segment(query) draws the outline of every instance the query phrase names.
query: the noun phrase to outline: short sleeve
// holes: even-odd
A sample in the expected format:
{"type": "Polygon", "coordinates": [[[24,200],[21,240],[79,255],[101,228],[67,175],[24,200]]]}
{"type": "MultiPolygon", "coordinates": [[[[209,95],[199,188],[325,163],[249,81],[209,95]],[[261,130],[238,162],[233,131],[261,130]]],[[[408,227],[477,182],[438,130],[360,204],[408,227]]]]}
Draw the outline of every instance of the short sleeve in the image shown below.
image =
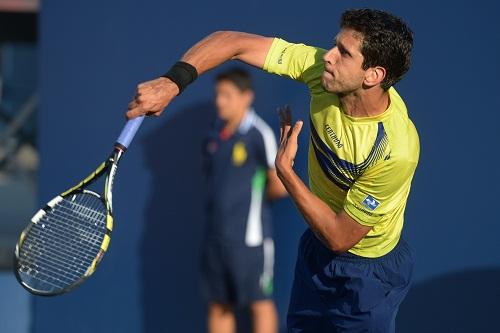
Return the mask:
{"type": "Polygon", "coordinates": [[[267,55],[263,69],[268,72],[274,74],[287,77],[307,84],[310,89],[321,88],[320,81],[321,76],[324,69],[323,56],[326,52],[324,49],[300,44],[291,43],[279,38],[275,38],[267,55]]]}
{"type": "Polygon", "coordinates": [[[396,161],[383,167],[379,167],[372,171],[367,170],[367,172],[357,179],[348,191],[344,204],[344,211],[359,223],[366,226],[374,226],[388,215],[392,215],[399,209],[404,209],[416,165],[417,164],[409,161],[396,161]]]}

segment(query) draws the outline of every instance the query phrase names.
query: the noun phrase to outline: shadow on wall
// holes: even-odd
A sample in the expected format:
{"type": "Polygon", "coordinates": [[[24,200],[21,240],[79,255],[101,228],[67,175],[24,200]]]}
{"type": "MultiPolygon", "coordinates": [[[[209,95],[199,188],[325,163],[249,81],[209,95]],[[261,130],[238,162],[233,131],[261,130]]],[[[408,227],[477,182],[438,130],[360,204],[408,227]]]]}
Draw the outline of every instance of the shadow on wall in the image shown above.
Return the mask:
{"type": "Polygon", "coordinates": [[[208,102],[194,105],[176,113],[145,138],[144,145],[146,164],[151,173],[152,190],[145,215],[145,224],[141,248],[142,297],[144,333],[171,332],[203,332],[205,328],[205,315],[199,285],[199,269],[200,247],[205,219],[203,212],[203,180],[201,170],[201,161],[202,141],[208,132],[214,113],[212,103],[208,102]]]}
{"type": "Polygon", "coordinates": [[[498,314],[500,309],[500,267],[480,270],[468,271],[449,274],[414,286],[401,306],[397,320],[397,331],[403,333],[439,333],[448,332],[459,333],[482,332],[499,332],[498,314]]]}

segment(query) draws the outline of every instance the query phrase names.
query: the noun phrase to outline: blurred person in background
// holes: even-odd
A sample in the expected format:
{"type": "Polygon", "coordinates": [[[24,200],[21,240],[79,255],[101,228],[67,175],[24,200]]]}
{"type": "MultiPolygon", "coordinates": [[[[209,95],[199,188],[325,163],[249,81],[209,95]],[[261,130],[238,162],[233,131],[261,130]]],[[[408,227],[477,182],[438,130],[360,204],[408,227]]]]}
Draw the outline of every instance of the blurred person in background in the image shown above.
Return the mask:
{"type": "Polygon", "coordinates": [[[235,68],[217,75],[215,86],[215,102],[217,117],[214,126],[203,147],[204,157],[204,168],[208,189],[206,205],[208,221],[202,253],[202,290],[208,305],[208,331],[215,333],[236,332],[235,310],[242,308],[249,308],[254,332],[267,333],[277,332],[277,315],[272,299],[273,281],[274,245],[272,239],[270,201],[286,196],[287,192],[277,176],[274,164],[277,148],[276,141],[272,130],[256,113],[252,108],[254,93],[250,74],[241,69],[235,68]]]}

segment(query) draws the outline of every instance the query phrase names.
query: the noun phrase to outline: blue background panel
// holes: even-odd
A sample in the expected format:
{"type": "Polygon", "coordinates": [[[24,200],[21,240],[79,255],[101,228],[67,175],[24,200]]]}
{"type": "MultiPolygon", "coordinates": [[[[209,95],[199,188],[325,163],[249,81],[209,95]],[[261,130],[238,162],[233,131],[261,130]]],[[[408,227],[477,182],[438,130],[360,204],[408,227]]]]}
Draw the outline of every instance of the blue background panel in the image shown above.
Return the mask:
{"type": "MultiPolygon", "coordinates": [[[[496,323],[494,309],[499,307],[500,231],[497,200],[499,187],[498,166],[500,106],[497,81],[500,71],[498,2],[490,1],[360,1],[314,2],[292,1],[235,1],[185,2],[124,0],[71,2],[54,0],[43,3],[40,31],[41,101],[39,118],[41,159],[39,201],[43,203],[90,171],[107,155],[123,124],[124,113],[137,83],[161,75],[192,44],[211,32],[222,29],[248,31],[329,48],[338,29],[339,16],[345,8],[368,6],[387,10],[403,17],[416,33],[412,70],[397,86],[420,133],[422,151],[406,214],[405,235],[417,253],[415,285],[402,309],[398,322],[401,332],[452,332],[495,331],[496,323]],[[427,318],[440,318],[440,327],[429,327],[427,318]]],[[[200,299],[198,284],[199,245],[203,224],[200,144],[208,125],[214,71],[202,77],[171,105],[161,118],[147,119],[123,160],[117,176],[115,191],[116,224],[109,252],[94,277],[72,293],[56,298],[36,298],[33,303],[33,332],[201,332],[204,327],[204,306],[200,299]]],[[[277,258],[276,263],[276,299],[283,325],[290,287],[298,237],[306,226],[289,200],[283,200],[274,205],[277,258]]],[[[296,117],[307,118],[308,102],[306,90],[300,84],[253,70],[257,97],[254,108],[277,130],[276,106],[291,104],[296,117]]],[[[306,180],[307,127],[301,135],[296,169],[306,180]]]]}

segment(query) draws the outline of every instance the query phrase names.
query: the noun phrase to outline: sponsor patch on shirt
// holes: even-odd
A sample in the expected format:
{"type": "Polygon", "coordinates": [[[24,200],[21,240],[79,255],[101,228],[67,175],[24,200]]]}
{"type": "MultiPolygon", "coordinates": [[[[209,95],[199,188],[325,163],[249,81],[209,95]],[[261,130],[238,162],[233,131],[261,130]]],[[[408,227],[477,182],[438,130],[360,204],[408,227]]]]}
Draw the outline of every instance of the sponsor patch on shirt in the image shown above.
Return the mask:
{"type": "Polygon", "coordinates": [[[363,201],[362,202],[365,207],[372,211],[376,209],[379,205],[380,203],[370,195],[367,195],[363,201]]]}
{"type": "Polygon", "coordinates": [[[244,164],[247,158],[247,153],[245,145],[243,142],[239,141],[234,145],[233,150],[232,157],[232,161],[235,166],[240,166],[244,164]]]}

